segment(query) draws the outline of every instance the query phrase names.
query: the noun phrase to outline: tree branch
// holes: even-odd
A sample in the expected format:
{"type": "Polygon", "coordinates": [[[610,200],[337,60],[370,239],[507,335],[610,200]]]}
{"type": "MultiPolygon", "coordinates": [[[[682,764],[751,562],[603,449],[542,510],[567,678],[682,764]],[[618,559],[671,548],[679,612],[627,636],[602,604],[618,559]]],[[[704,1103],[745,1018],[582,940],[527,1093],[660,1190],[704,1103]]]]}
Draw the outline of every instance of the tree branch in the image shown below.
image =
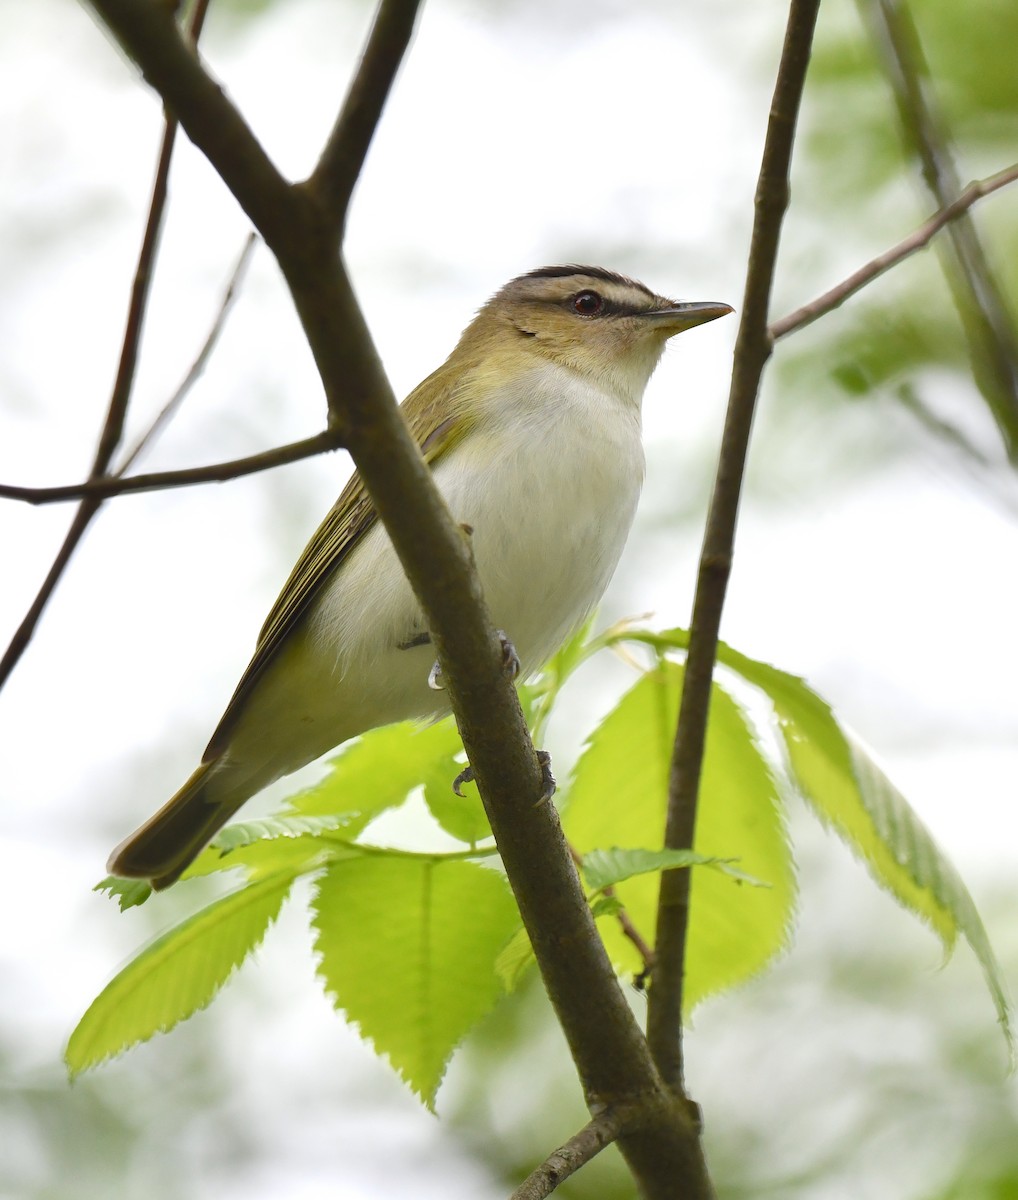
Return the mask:
{"type": "Polygon", "coordinates": [[[182,35],[173,17],[173,5],[157,0],[87,0],[184,129],[191,141],[207,156],[267,244],[275,251],[277,244],[286,245],[294,207],[292,191],[220,85],[205,70],[194,47],[182,35]]]}
{"type": "MultiPolygon", "coordinates": [[[[117,373],[89,477],[91,481],[102,479],[121,440],[136,369],[138,351],[167,196],[167,182],[177,128],[176,121],[167,113],[147,219],[132,287],[117,373]]],[[[4,686],[29,644],[48,603],[84,534],[101,505],[101,499],[89,496],[83,499],[53,563],[28,611],[19,625],[0,663],[0,690],[4,686]]],[[[189,35],[195,42],[201,31],[209,0],[197,0],[190,23],[189,35]]],[[[179,42],[179,31],[171,16],[170,21],[179,42]]]]}
{"type": "Polygon", "coordinates": [[[125,476],[107,476],[77,484],[48,487],[27,487],[0,483],[0,497],[19,500],[35,505],[65,502],[86,497],[100,500],[115,496],[231,480],[298,461],[340,448],[343,444],[337,434],[327,430],[304,439],[252,455],[207,466],[125,476]]]}
{"type": "Polygon", "coordinates": [[[449,696],[489,819],[548,991],[575,1060],[589,1106],[596,1111],[620,1101],[639,1105],[639,1116],[618,1142],[647,1200],[672,1200],[678,1191],[690,1200],[704,1200],[713,1195],[689,1108],[663,1086],[597,933],[553,805],[537,803],[543,788],[541,772],[513,687],[503,674],[501,646],[485,608],[466,539],[452,519],[397,407],[342,262],[335,259],[337,212],[326,212],[307,187],[287,188],[232,105],[182,45],[159,0],[89,0],[123,46],[177,114],[183,127],[222,175],[280,262],[318,367],[329,403],[330,427],[341,432],[422,607],[441,662],[449,696]]]}
{"type": "Polygon", "coordinates": [[[396,74],[408,47],[420,5],[420,0],[381,0],[364,53],[337,120],[307,185],[337,218],[340,234],[345,225],[349,202],[396,74]]]}
{"type": "MultiPolygon", "coordinates": [[[[964,215],[949,226],[951,254],[947,276],[967,338],[974,377],[998,426],[1009,460],[1018,464],[1018,342],[1014,319],[984,251],[973,221],[964,215]]],[[[867,20],[893,91],[905,137],[920,160],[924,179],[937,207],[945,208],[961,188],[943,128],[927,85],[929,73],[916,27],[905,4],[895,0],[859,0],[863,16],[867,20]]]]}
{"type": "Polygon", "coordinates": [[[598,1114],[582,1129],[556,1150],[513,1191],[510,1200],[542,1200],[553,1193],[561,1183],[617,1138],[623,1126],[623,1111],[617,1107],[598,1114]]]}
{"type": "Polygon", "coordinates": [[[770,325],[769,336],[776,341],[805,327],[839,306],[871,282],[929,244],[938,232],[964,213],[980,199],[1018,180],[1018,164],[1014,164],[991,176],[970,184],[952,202],[928,219],[925,223],[895,246],[874,258],[840,283],[812,301],[770,325]]]}
{"type": "MultiPolygon", "coordinates": [[[[668,848],[693,848],[697,802],[720,621],[731,565],[741,486],[760,377],[773,347],[767,331],[768,308],[783,217],[788,203],[790,166],[796,123],[808,65],[819,0],[792,0],[771,108],[755,201],[755,216],[741,320],[734,353],[734,367],[719,463],[700,559],[680,709],[670,775],[665,844],[668,848]]],[[[684,1085],[681,1031],[685,944],[688,926],[690,870],[672,870],[663,874],[659,898],[656,940],[656,964],[648,993],[648,1038],[657,1068],[665,1082],[680,1094],[684,1085]]]]}
{"type": "Polygon", "coordinates": [[[257,241],[256,235],[252,232],[247,239],[228,282],[221,304],[210,329],[196,357],[180,384],[151,423],[119,463],[115,476],[121,479],[129,468],[160,433],[178,410],[189,392],[203,373],[238,296],[240,287],[257,241]]]}

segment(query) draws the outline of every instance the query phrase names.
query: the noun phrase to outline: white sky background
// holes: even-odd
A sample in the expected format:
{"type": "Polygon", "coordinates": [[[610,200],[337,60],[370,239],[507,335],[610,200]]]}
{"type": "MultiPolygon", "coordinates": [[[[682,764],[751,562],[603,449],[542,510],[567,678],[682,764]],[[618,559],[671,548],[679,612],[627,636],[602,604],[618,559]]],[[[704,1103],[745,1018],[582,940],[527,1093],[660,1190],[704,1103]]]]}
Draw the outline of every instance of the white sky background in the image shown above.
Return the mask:
{"type": "MultiPolygon", "coordinates": [[[[635,11],[628,3],[474,6],[437,1],[428,7],[357,191],[346,247],[355,282],[397,393],[404,394],[445,357],[472,311],[507,278],[545,262],[594,261],[635,275],[666,295],[739,303],[754,181],[771,80],[751,67],[776,61],[784,6],[725,3],[635,11]]],[[[152,929],[89,893],[111,845],[169,795],[196,762],[285,574],[347,475],[338,455],[215,487],[127,498],[108,505],[90,530],[0,704],[0,903],[8,915],[0,941],[0,1023],[19,1082],[54,1078],[67,1032],[111,972],[152,929]]],[[[739,649],[807,676],[860,731],[966,875],[975,893],[1013,875],[1018,732],[1013,693],[1018,523],[917,436],[914,454],[824,492],[814,485],[819,463],[836,472],[840,436],[880,442],[894,416],[874,405],[825,429],[826,409],[795,432],[797,453],[754,464],[723,633],[739,649]]],[[[108,397],[160,131],[159,107],[83,9],[61,0],[5,4],[0,58],[0,479],[34,485],[73,481],[86,474],[108,397]]],[[[215,1152],[186,1124],[179,1147],[170,1131],[145,1141],[179,1153],[190,1196],[278,1196],[358,1198],[408,1194],[394,1158],[414,1169],[413,1196],[502,1194],[462,1148],[388,1078],[317,996],[298,914],[262,956],[272,969],[253,993],[234,987],[197,1026],[225,1044],[247,1121],[302,1113],[279,1153],[260,1151],[255,1174],[212,1170],[215,1152]],[[345,1128],[313,1125],[320,1046],[337,1059],[335,1090],[345,1128]],[[335,1140],[345,1156],[339,1191],[325,1144],[335,1140]]],[[[650,385],[645,408],[650,469],[645,505],[603,617],[653,610],[660,624],[687,624],[699,527],[673,520],[703,505],[708,482],[701,459],[720,429],[735,322],[728,319],[679,338],[650,385]]],[[[228,459],[315,432],[325,420],[322,393],[277,273],[262,247],[213,364],[142,470],[228,459]]],[[[237,27],[214,8],[204,52],[272,156],[293,177],[307,173],[329,128],[366,26],[367,8],[296,0],[237,27]]],[[[203,339],[248,226],[215,176],[182,136],[129,429],[137,433],[173,390],[203,339]]],[[[70,522],[72,508],[1,504],[0,636],[7,640],[33,596],[70,522]]],[[[148,1088],[188,1098],[174,1067],[191,1034],[181,1030],[109,1068],[109,1076],[143,1108],[148,1088]]],[[[575,728],[557,733],[567,748],[624,678],[607,665],[599,687],[577,688],[575,728]]],[[[58,1167],[17,1138],[13,1174],[27,1193],[58,1167]]],[[[778,308],[789,307],[830,284],[833,273],[781,277],[778,308]]],[[[177,1195],[141,1152],[121,1177],[154,1197],[177,1195]]],[[[831,262],[860,262],[884,243],[847,251],[843,227],[831,262]]],[[[981,985],[970,959],[951,967],[981,985]]],[[[214,1104],[237,1106],[227,1084],[214,1104]]],[[[944,976],[925,976],[916,988],[937,988],[944,976]]]]}

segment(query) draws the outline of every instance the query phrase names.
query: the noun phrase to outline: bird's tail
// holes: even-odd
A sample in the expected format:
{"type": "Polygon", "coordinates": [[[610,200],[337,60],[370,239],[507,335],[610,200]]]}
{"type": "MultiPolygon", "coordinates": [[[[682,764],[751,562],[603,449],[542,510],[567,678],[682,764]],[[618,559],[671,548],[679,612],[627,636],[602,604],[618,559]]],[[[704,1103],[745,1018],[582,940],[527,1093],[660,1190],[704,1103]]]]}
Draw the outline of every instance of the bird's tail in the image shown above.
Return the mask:
{"type": "Polygon", "coordinates": [[[148,879],[156,891],[173,884],[216,833],[248,797],[249,792],[237,795],[233,789],[218,797],[214,794],[218,789],[211,787],[218,761],[214,759],[202,764],[170,800],[114,850],[107,864],[108,871],[119,876],[148,879]]]}

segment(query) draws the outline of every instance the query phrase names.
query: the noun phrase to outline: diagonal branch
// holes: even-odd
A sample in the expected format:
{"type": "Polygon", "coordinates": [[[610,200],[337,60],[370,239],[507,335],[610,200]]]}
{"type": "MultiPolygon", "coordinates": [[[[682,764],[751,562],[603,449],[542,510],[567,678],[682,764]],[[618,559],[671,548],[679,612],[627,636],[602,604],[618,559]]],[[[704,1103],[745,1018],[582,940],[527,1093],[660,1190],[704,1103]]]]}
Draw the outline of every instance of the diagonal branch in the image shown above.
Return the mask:
{"type": "MultiPolygon", "coordinates": [[[[117,373],[89,477],[96,481],[104,477],[121,439],[134,380],[141,335],[167,197],[167,182],[178,125],[171,114],[167,113],[150,202],[148,217],[134,277],[117,373]]],[[[89,497],[83,499],[60,548],[32,604],[17,629],[0,663],[0,690],[22,657],[55,590],[75,551],[101,504],[101,498],[89,497]]],[[[209,0],[197,0],[188,29],[193,42],[200,36],[209,0]]],[[[176,36],[180,41],[179,29],[170,17],[176,36]]]]}
{"type": "Polygon", "coordinates": [[[288,241],[294,206],[291,190],[223,89],[204,69],[195,48],[182,34],[173,16],[174,5],[156,0],[89,0],[90,4],[118,40],[195,145],[216,165],[217,171],[271,249],[288,241]]]}
{"type": "Polygon", "coordinates": [[[687,1106],[664,1087],[597,933],[553,805],[538,803],[544,785],[515,691],[503,672],[501,646],[484,605],[467,540],[452,519],[399,412],[342,262],[336,259],[336,215],[326,212],[307,186],[286,186],[233,105],[205,74],[195,55],[182,53],[179,37],[160,0],[89,0],[227,183],[279,260],[325,387],[332,428],[341,432],[420,603],[439,656],[450,699],[489,820],[548,991],[575,1060],[589,1106],[596,1112],[621,1099],[639,1104],[639,1115],[618,1142],[646,1200],[670,1200],[679,1192],[690,1200],[705,1200],[713,1195],[694,1122],[687,1106]]]}
{"type": "MultiPolygon", "coordinates": [[[[949,226],[951,252],[947,277],[967,337],[974,376],[999,429],[1009,460],[1018,464],[1018,339],[1015,322],[970,216],[963,215],[949,226]]],[[[863,16],[867,20],[893,90],[905,138],[920,159],[924,179],[937,207],[945,208],[961,188],[945,133],[928,86],[929,73],[917,30],[904,0],[859,0],[863,16]]]]}
{"type": "Polygon", "coordinates": [[[336,217],[340,234],[345,225],[350,199],[397,71],[409,45],[421,0],[381,0],[360,65],[348,91],[338,118],[307,185],[336,217]]]}
{"type": "Polygon", "coordinates": [[[619,1108],[612,1108],[598,1114],[591,1121],[551,1154],[512,1193],[510,1200],[544,1200],[566,1179],[578,1170],[618,1137],[624,1123],[624,1112],[619,1108]]]}
{"type": "Polygon", "coordinates": [[[837,285],[807,304],[771,324],[769,328],[770,337],[776,341],[805,327],[839,306],[871,282],[929,244],[938,232],[965,213],[980,199],[1018,180],[1018,164],[1014,164],[989,177],[972,183],[953,200],[901,242],[873,259],[837,285]]]}
{"type": "Polygon", "coordinates": [[[203,373],[238,296],[240,287],[257,241],[256,235],[251,233],[247,239],[231,275],[218,311],[210,329],[198,353],[182,381],[151,423],[121,460],[114,474],[121,479],[129,468],[160,433],[178,410],[189,392],[203,373]]]}
{"type": "MultiPolygon", "coordinates": [[[[718,468],[700,559],[681,703],[671,768],[665,845],[670,848],[693,848],[697,802],[720,620],[731,566],[739,500],[759,382],[773,346],[767,331],[768,309],[782,223],[789,197],[789,173],[797,116],[804,87],[819,0],[792,0],[770,113],[755,201],[755,215],[742,314],[734,355],[734,369],[718,468]]],[[[683,1087],[682,1020],[683,966],[689,914],[690,870],[673,870],[663,874],[659,898],[656,943],[656,964],[648,994],[648,1038],[661,1078],[679,1093],[683,1087]]]]}

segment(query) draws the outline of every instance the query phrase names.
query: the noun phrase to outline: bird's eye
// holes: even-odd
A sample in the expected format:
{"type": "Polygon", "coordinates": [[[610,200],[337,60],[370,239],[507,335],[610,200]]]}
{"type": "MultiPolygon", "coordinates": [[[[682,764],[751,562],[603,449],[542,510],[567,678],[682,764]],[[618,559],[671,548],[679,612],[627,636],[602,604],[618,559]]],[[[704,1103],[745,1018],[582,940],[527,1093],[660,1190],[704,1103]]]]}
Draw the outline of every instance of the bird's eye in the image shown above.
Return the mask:
{"type": "Polygon", "coordinates": [[[596,291],[586,290],[577,294],[572,300],[572,308],[579,315],[588,317],[596,315],[601,312],[604,306],[603,298],[596,291]]]}

